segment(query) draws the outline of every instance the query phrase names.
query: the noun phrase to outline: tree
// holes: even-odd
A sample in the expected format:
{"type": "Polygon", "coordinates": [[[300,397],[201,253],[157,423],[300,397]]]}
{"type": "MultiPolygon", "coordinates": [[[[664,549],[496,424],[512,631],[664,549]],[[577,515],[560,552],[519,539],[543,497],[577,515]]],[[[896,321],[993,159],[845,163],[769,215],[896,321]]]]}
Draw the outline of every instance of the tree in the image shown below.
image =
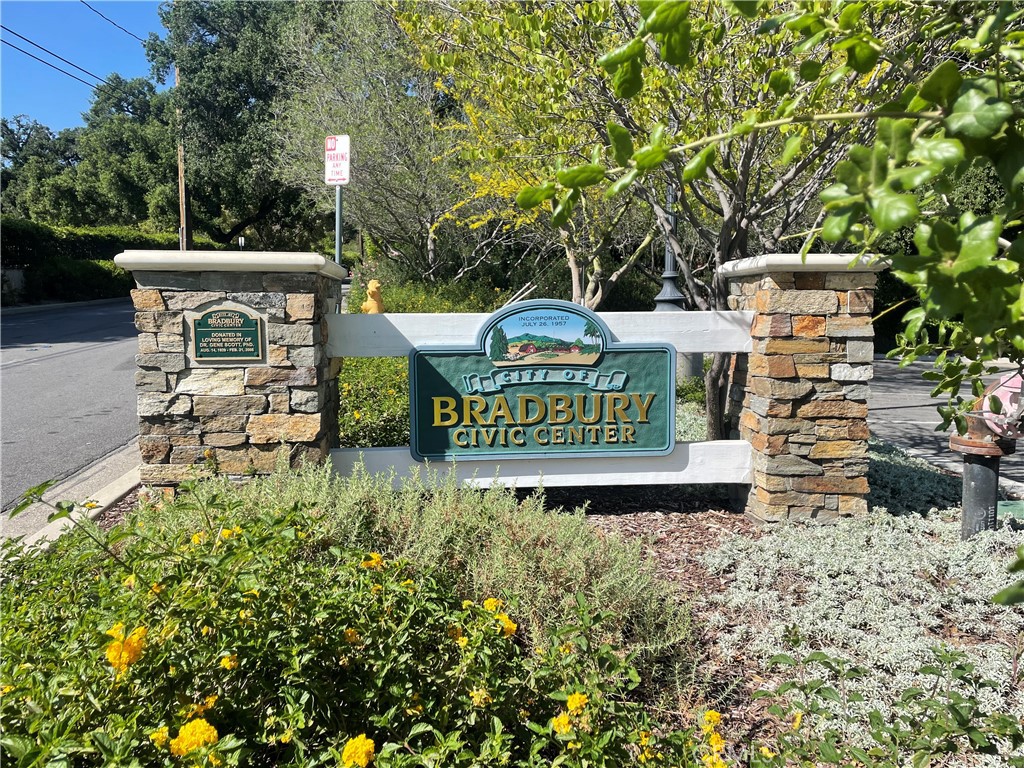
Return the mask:
{"type": "MultiPolygon", "coordinates": [[[[557,2],[503,3],[461,2],[402,6],[402,25],[459,101],[472,108],[464,150],[485,164],[518,167],[520,174],[552,181],[533,185],[519,200],[528,209],[550,200],[554,222],[574,274],[574,299],[594,308],[656,237],[666,240],[677,261],[690,309],[725,308],[726,288],[714,278],[718,266],[729,260],[780,248],[793,230],[814,224],[804,213],[842,155],[841,139],[853,130],[849,125],[796,125],[789,134],[736,130],[756,114],[784,111],[795,102],[826,109],[865,109],[897,96],[906,79],[903,70],[881,70],[866,77],[852,71],[828,84],[809,76],[826,58],[821,48],[779,35],[756,37],[750,23],[734,16],[719,2],[688,2],[665,58],[652,55],[660,40],[632,39],[641,14],[632,2],[598,2],[571,6],[557,2]],[[714,151],[695,157],[667,149],[725,130],[714,151]],[[687,226],[674,232],[665,201],[667,184],[683,191],[678,208],[687,226]],[[615,177],[617,194],[606,200],[587,188],[603,180],[609,167],[623,169],[615,177]],[[641,159],[637,167],[622,166],[636,151],[641,159]],[[776,75],[776,62],[787,61],[791,69],[776,75]],[[646,69],[648,88],[633,88],[646,69]],[[603,64],[615,74],[610,78],[597,60],[611,49],[603,64]]],[[[881,31],[889,37],[904,35],[906,25],[895,19],[881,31]]]]}
{"type": "Polygon", "coordinates": [[[176,137],[183,141],[186,169],[195,226],[219,243],[228,243],[244,232],[254,234],[262,247],[309,247],[322,236],[326,221],[312,229],[298,189],[282,184],[275,175],[276,144],[273,128],[274,116],[271,105],[281,96],[289,63],[278,44],[284,27],[296,11],[296,3],[179,0],[161,5],[161,19],[168,32],[163,40],[152,34],[146,45],[156,79],[164,83],[175,71],[177,83],[172,91],[172,105],[176,112],[176,137]]]}
{"type": "Polygon", "coordinates": [[[493,361],[498,361],[506,359],[509,351],[507,336],[504,330],[501,326],[497,326],[492,332],[489,353],[489,359],[493,361]]]}
{"type": "MultiPolygon", "coordinates": [[[[948,392],[954,400],[939,411],[961,431],[966,429],[964,410],[977,407],[986,361],[1005,355],[1024,370],[1024,243],[1020,234],[1024,204],[1024,143],[1018,125],[1024,114],[1019,97],[1024,89],[1024,53],[1021,10],[1008,1],[986,6],[987,14],[976,14],[976,6],[921,4],[896,0],[875,3],[851,2],[825,6],[796,4],[772,15],[764,2],[734,0],[729,6],[738,18],[758,19],[761,39],[795,42],[788,55],[765,62],[769,87],[779,99],[769,110],[757,102],[742,121],[688,141],[664,140],[618,155],[607,169],[612,195],[636,179],[685,162],[681,181],[690,187],[713,171],[714,151],[728,142],[810,126],[860,130],[861,140],[835,168],[836,183],[821,192],[825,214],[818,232],[825,241],[847,241],[868,252],[882,235],[914,225],[916,252],[896,255],[896,274],[915,288],[923,305],[908,315],[903,347],[906,361],[925,353],[937,353],[936,392],[948,392]],[[796,78],[817,84],[812,94],[863,78],[876,78],[880,72],[898,72],[906,85],[888,102],[866,108],[830,112],[792,88],[796,78]],[[951,206],[945,196],[961,173],[977,162],[992,166],[1003,185],[1004,199],[998,213],[981,215],[951,206]],[[964,378],[973,379],[974,398],[963,400],[956,395],[964,378]],[[892,18],[900,18],[901,34],[885,36],[881,30],[892,18]],[[940,324],[938,338],[928,338],[924,323],[929,318],[940,324]],[[811,50],[819,52],[812,67],[794,55],[811,50]]],[[[659,87],[644,63],[648,54],[690,68],[692,38],[691,3],[672,0],[641,2],[641,18],[631,39],[600,59],[618,96],[629,99],[659,87]]],[[[528,199],[574,195],[578,189],[557,178],[525,195],[528,199]]],[[[604,175],[592,175],[586,186],[603,185],[604,175]]]]}
{"type": "Polygon", "coordinates": [[[2,153],[2,164],[0,168],[0,194],[2,198],[2,207],[6,215],[30,217],[29,200],[42,182],[73,166],[78,160],[76,145],[78,130],[66,130],[55,136],[48,127],[24,115],[17,115],[9,120],[5,118],[0,119],[0,149],[2,153]]]}
{"type": "Polygon", "coordinates": [[[537,214],[520,212],[510,203],[524,179],[486,176],[470,166],[459,151],[462,112],[459,104],[418,65],[418,56],[385,8],[369,3],[327,4],[300,4],[281,41],[289,65],[284,97],[275,104],[279,174],[284,183],[301,188],[325,212],[334,211],[334,191],[323,184],[320,148],[326,135],[345,132],[352,137],[353,183],[345,188],[345,215],[380,247],[384,258],[397,268],[399,277],[430,281],[458,279],[494,262],[505,262],[506,269],[543,246],[544,237],[531,239],[524,224],[535,221],[537,214]],[[503,201],[504,210],[496,210],[493,201],[503,201]]]}

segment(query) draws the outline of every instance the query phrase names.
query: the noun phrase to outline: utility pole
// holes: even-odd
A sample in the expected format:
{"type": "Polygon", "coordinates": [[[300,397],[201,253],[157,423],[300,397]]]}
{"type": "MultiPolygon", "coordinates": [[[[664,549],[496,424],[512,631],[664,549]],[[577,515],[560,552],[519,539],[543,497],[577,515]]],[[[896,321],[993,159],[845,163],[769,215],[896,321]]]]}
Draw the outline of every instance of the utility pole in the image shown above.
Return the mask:
{"type": "MultiPolygon", "coordinates": [[[[179,245],[181,251],[193,250],[193,245],[189,191],[185,180],[182,114],[180,106],[176,110],[178,135],[177,152],[179,203],[179,245]]],[[[175,64],[175,88],[179,86],[179,69],[175,64]]]]}

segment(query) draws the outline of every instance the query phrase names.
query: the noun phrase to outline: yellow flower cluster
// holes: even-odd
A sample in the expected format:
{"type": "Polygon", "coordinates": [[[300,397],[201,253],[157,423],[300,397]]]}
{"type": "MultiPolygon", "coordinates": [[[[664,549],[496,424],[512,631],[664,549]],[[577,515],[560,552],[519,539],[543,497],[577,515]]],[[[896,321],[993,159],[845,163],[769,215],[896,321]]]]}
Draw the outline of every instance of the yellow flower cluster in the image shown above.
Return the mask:
{"type": "Polygon", "coordinates": [[[162,749],[169,739],[169,732],[167,727],[163,726],[149,735],[149,738],[158,749],[162,749]]]}
{"type": "Polygon", "coordinates": [[[574,692],[567,697],[567,708],[570,714],[575,715],[580,715],[589,701],[588,695],[582,693],[574,692]]]}
{"type": "Polygon", "coordinates": [[[556,734],[563,735],[569,732],[572,728],[570,718],[567,712],[563,712],[552,719],[552,728],[556,734]]]}
{"type": "Polygon", "coordinates": [[[219,697],[214,694],[206,697],[202,703],[192,704],[186,712],[185,719],[190,719],[194,717],[201,717],[210,709],[215,705],[219,697]]]}
{"type": "Polygon", "coordinates": [[[493,699],[486,689],[480,688],[470,690],[469,695],[472,702],[475,707],[483,707],[492,702],[493,699]]]}
{"type": "Polygon", "coordinates": [[[385,562],[379,553],[373,552],[368,555],[360,564],[362,568],[366,569],[377,570],[383,569],[385,562]]]}
{"type": "Polygon", "coordinates": [[[119,622],[105,633],[114,639],[107,646],[105,650],[106,657],[111,666],[117,671],[119,676],[123,674],[131,664],[135,663],[141,657],[148,631],[145,627],[137,627],[125,638],[125,625],[119,622]]]}
{"type": "Polygon", "coordinates": [[[638,755],[638,762],[643,765],[652,760],[659,760],[663,757],[662,753],[655,751],[652,746],[652,735],[650,731],[641,731],[639,734],[639,739],[638,743],[641,751],[638,755]]]}
{"type": "Polygon", "coordinates": [[[504,605],[503,601],[497,598],[492,598],[484,599],[483,606],[488,612],[495,612],[504,605]]]}
{"type": "Polygon", "coordinates": [[[178,736],[170,741],[170,750],[173,755],[180,757],[187,755],[191,752],[216,743],[219,739],[216,729],[202,718],[187,722],[179,731],[178,736]]]}
{"type": "Polygon", "coordinates": [[[367,738],[365,734],[360,735],[347,741],[342,753],[342,762],[343,768],[366,768],[373,761],[375,754],[375,744],[371,739],[367,738]]]}
{"type": "Polygon", "coordinates": [[[512,636],[517,631],[517,624],[510,619],[505,613],[497,613],[495,618],[500,626],[502,634],[506,637],[512,636]]]}
{"type": "Polygon", "coordinates": [[[221,658],[219,664],[221,667],[227,670],[232,670],[238,667],[239,665],[238,659],[236,654],[230,654],[221,658]]]}
{"type": "Polygon", "coordinates": [[[725,746],[725,740],[717,730],[722,720],[722,715],[714,710],[708,710],[702,717],[701,729],[707,738],[707,743],[711,751],[702,756],[702,760],[707,768],[728,768],[722,756],[725,746]]]}

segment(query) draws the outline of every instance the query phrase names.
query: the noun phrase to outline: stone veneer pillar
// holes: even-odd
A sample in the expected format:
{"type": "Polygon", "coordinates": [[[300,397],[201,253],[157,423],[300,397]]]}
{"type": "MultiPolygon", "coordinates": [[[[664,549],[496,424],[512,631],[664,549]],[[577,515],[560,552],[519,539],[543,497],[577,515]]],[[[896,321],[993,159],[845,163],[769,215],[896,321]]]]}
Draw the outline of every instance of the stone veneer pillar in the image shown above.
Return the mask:
{"type": "Polygon", "coordinates": [[[136,379],[140,426],[141,478],[144,485],[173,485],[213,469],[231,476],[269,473],[281,462],[293,467],[301,461],[323,462],[337,437],[337,376],[341,361],[328,359],[323,351],[328,331],[325,315],[335,311],[346,270],[317,254],[234,252],[125,251],[114,262],[133,273],[137,288],[132,292],[139,338],[136,379]],[[234,363],[195,359],[189,321],[196,313],[220,308],[239,309],[260,319],[262,334],[260,359],[234,363]]]}
{"type": "Polygon", "coordinates": [[[733,356],[726,412],[733,425],[733,436],[747,440],[753,447],[753,480],[746,508],[755,517],[772,521],[795,517],[833,517],[867,512],[868,383],[873,373],[873,330],[871,319],[876,272],[888,266],[884,262],[851,264],[854,255],[807,255],[773,254],[729,263],[720,272],[729,280],[729,308],[754,312],[751,354],[733,356]]]}

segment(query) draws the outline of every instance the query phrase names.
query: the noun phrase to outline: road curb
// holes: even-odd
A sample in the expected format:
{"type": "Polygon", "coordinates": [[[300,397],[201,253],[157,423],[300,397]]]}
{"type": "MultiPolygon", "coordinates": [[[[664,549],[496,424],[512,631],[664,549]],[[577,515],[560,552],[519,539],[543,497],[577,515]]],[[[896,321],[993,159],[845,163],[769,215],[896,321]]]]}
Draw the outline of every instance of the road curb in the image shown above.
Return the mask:
{"type": "Polygon", "coordinates": [[[4,307],[0,307],[0,317],[25,314],[30,314],[36,312],[74,307],[93,306],[118,303],[131,300],[129,296],[122,297],[75,302],[62,302],[23,306],[4,307]]]}
{"type": "Polygon", "coordinates": [[[45,549],[73,526],[76,521],[98,519],[107,508],[119,502],[141,483],[139,467],[135,467],[99,490],[88,500],[96,502],[100,506],[87,510],[74,512],[70,517],[49,523],[45,527],[23,539],[23,543],[30,546],[37,546],[45,549]]]}

